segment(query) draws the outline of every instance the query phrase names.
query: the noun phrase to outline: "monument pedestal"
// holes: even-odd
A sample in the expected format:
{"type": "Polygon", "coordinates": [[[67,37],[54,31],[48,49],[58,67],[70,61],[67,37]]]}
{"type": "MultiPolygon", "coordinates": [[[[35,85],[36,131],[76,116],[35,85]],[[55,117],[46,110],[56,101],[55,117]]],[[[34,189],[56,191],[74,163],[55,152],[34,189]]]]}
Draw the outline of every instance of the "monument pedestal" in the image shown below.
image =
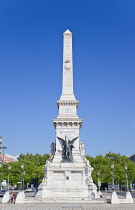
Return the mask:
{"type": "Polygon", "coordinates": [[[91,177],[91,173],[93,169],[89,164],[89,163],[85,158],[80,155],[77,154],[79,153],[75,151],[73,152],[74,162],[65,163],[61,162],[61,154],[57,152],[54,157],[52,161],[48,161],[43,169],[45,174],[42,184],[40,185],[37,193],[34,198],[41,199],[48,199],[46,200],[58,199],[58,198],[66,200],[76,199],[80,200],[87,199],[91,200],[92,198],[92,193],[96,186],[95,186],[91,177]]]}

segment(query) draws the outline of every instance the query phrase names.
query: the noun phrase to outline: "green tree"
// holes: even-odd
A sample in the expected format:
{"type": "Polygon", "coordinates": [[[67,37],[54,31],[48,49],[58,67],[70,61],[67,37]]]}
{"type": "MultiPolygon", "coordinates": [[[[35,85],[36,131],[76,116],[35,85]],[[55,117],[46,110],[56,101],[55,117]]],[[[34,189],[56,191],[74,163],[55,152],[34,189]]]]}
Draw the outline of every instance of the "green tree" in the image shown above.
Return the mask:
{"type": "Polygon", "coordinates": [[[87,156],[86,157],[89,161],[91,165],[94,169],[92,173],[92,177],[95,184],[97,184],[97,179],[98,181],[97,174],[98,170],[100,173],[100,178],[102,185],[103,189],[106,185],[106,188],[109,181],[110,183],[112,180],[111,169],[110,167],[111,163],[114,163],[114,170],[115,184],[124,185],[126,184],[125,174],[124,165],[127,165],[128,167],[128,171],[129,183],[132,183],[135,178],[135,164],[129,160],[126,156],[122,156],[119,154],[117,154],[109,152],[104,157],[101,155],[95,157],[95,158],[87,156]]]}
{"type": "Polygon", "coordinates": [[[30,153],[23,154],[21,153],[18,158],[19,161],[23,160],[27,160],[33,162],[35,162],[33,163],[37,166],[45,165],[47,159],[48,160],[50,156],[51,155],[47,154],[41,155],[37,153],[34,155],[30,153]]]}
{"type": "MultiPolygon", "coordinates": [[[[22,173],[20,166],[22,162],[24,165],[24,172],[25,170],[24,181],[26,187],[28,182],[29,183],[32,184],[30,183],[36,184],[37,180],[37,171],[38,173],[38,182],[39,184],[42,180],[44,176],[44,173],[42,169],[45,164],[47,160],[48,158],[49,160],[50,155],[47,154],[41,155],[38,154],[34,155],[30,153],[25,154],[20,154],[19,158],[17,159],[20,161],[15,162],[10,164],[11,165],[10,178],[10,183],[13,185],[17,185],[21,180],[21,171],[22,173]]],[[[1,166],[2,174],[2,180],[8,180],[8,166],[9,164],[3,164],[2,168],[1,166]]]]}

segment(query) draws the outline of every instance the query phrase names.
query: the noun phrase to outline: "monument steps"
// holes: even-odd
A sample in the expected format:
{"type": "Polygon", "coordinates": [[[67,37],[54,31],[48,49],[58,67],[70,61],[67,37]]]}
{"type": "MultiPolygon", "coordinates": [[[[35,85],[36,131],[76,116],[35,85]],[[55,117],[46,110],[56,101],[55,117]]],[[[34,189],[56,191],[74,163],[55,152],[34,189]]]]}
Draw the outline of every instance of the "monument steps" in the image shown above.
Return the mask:
{"type": "Polygon", "coordinates": [[[72,197],[68,198],[61,198],[63,197],[59,198],[51,198],[35,199],[34,197],[32,198],[25,198],[24,203],[105,203],[105,200],[101,199],[97,199],[91,200],[88,198],[78,198],[78,199],[73,197],[71,198],[72,197]]]}

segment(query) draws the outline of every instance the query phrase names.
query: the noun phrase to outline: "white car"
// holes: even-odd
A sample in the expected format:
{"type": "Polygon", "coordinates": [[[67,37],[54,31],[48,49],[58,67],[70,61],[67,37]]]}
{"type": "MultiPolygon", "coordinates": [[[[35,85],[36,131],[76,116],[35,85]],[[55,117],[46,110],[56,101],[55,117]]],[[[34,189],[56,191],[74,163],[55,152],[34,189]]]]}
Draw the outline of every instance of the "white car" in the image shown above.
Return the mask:
{"type": "Polygon", "coordinates": [[[32,190],[33,189],[29,188],[24,191],[26,192],[32,192],[32,190]]]}

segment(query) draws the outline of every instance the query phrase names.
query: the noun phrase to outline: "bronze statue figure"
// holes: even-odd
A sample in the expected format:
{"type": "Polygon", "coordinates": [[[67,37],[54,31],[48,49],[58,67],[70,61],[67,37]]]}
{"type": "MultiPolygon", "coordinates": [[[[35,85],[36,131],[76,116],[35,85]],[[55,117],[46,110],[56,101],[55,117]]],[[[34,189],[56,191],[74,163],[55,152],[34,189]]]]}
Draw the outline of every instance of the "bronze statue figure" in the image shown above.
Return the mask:
{"type": "Polygon", "coordinates": [[[62,162],[73,162],[73,159],[72,150],[74,147],[74,145],[73,145],[75,141],[78,137],[75,138],[71,140],[68,139],[68,141],[66,136],[65,135],[65,140],[59,137],[57,137],[62,147],[62,162]]]}

